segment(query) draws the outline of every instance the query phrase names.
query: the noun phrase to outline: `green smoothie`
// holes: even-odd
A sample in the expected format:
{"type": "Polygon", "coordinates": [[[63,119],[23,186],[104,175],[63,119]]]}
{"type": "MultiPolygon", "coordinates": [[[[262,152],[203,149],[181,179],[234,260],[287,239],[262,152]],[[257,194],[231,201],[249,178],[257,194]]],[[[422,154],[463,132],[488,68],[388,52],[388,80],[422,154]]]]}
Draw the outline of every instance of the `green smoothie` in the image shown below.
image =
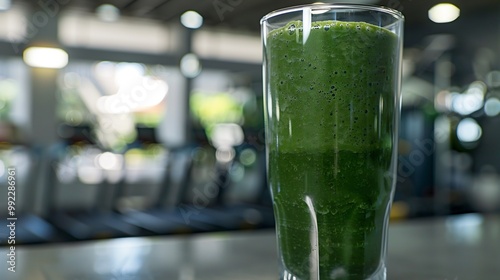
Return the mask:
{"type": "Polygon", "coordinates": [[[266,120],[272,136],[269,143],[269,178],[273,199],[282,261],[287,271],[301,280],[312,279],[311,274],[319,274],[320,279],[366,279],[379,269],[385,248],[383,243],[385,232],[384,220],[389,211],[392,194],[392,162],[394,126],[393,120],[396,108],[396,60],[398,49],[397,37],[389,31],[366,23],[330,21],[314,22],[304,45],[303,38],[302,21],[294,21],[281,28],[271,31],[266,38],[266,57],[269,68],[268,76],[270,87],[266,106],[273,112],[266,120]]]}

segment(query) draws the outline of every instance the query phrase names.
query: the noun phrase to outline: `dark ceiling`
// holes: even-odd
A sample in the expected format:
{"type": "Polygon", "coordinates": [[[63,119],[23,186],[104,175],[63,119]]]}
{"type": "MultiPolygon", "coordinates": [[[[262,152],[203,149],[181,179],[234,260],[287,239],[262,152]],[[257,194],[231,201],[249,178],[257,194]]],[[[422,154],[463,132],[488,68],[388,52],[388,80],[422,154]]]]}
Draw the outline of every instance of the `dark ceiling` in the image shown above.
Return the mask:
{"type": "MultiPolygon", "coordinates": [[[[311,3],[317,1],[289,0],[64,0],[60,0],[61,3],[68,2],[63,6],[72,7],[76,6],[93,12],[100,4],[112,4],[120,9],[123,15],[158,19],[166,22],[177,21],[182,13],[188,10],[194,10],[198,12],[204,17],[206,26],[222,26],[237,29],[258,32],[260,18],[271,11],[285,7],[311,3]]],[[[430,24],[427,15],[427,10],[434,5],[443,1],[435,0],[343,0],[339,1],[322,1],[336,3],[347,2],[351,3],[368,2],[395,8],[403,12],[406,18],[407,27],[430,24]]],[[[500,10],[500,1],[496,0],[447,0],[460,8],[462,17],[474,16],[486,11],[500,10]]],[[[38,1],[25,0],[25,2],[37,5],[38,1]]]]}

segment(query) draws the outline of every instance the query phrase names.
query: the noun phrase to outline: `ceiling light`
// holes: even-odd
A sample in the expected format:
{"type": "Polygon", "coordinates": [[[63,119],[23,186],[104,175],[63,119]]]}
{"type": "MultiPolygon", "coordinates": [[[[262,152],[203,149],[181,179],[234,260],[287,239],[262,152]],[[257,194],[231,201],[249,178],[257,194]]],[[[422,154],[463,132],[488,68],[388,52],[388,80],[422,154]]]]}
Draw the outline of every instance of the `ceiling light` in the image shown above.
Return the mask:
{"type": "Polygon", "coordinates": [[[116,6],[109,4],[104,4],[97,7],[96,10],[97,17],[103,21],[108,22],[115,22],[119,19],[120,15],[120,11],[116,6]]]}
{"type": "Polygon", "coordinates": [[[186,27],[192,29],[197,29],[201,27],[203,23],[203,17],[198,13],[194,11],[186,11],[186,12],[182,14],[180,19],[182,24],[186,27]]]}
{"type": "Polygon", "coordinates": [[[432,7],[428,12],[429,19],[436,23],[446,23],[451,22],[455,20],[459,17],[460,13],[460,9],[454,5],[449,3],[441,3],[432,7]]]}
{"type": "Polygon", "coordinates": [[[58,48],[36,47],[29,47],[24,51],[23,55],[23,59],[25,63],[32,67],[49,68],[59,69],[65,67],[68,63],[68,54],[63,50],[58,48]]]}

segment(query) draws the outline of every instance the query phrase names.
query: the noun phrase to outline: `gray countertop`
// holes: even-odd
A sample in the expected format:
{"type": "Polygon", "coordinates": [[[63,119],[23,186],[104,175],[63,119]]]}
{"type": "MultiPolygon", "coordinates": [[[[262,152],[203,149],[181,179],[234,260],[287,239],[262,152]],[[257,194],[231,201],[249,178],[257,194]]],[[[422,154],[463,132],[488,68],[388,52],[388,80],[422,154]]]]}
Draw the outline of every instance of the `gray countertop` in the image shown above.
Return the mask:
{"type": "MultiPolygon", "coordinates": [[[[7,247],[0,247],[0,279],[53,280],[142,280],[157,279],[192,280],[196,279],[213,280],[230,280],[277,279],[277,258],[274,231],[260,231],[236,232],[145,238],[128,238],[86,242],[30,246],[20,246],[16,248],[16,273],[7,270],[7,247]]],[[[462,280],[500,279],[500,216],[483,216],[471,214],[444,218],[416,220],[392,223],[390,227],[388,263],[388,279],[462,280]]]]}

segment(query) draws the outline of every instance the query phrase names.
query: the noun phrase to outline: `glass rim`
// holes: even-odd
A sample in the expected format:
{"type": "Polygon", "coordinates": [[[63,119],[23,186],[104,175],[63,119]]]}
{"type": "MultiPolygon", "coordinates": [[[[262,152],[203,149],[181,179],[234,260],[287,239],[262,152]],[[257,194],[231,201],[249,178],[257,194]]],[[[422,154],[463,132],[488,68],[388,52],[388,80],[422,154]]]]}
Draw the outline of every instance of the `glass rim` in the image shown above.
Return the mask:
{"type": "Polygon", "coordinates": [[[271,12],[262,17],[260,21],[261,26],[265,22],[274,17],[294,12],[298,12],[304,10],[305,8],[309,8],[314,11],[315,10],[321,10],[330,9],[328,10],[337,9],[351,9],[369,11],[373,11],[382,12],[393,16],[397,20],[404,20],[404,15],[400,11],[387,7],[378,5],[356,4],[341,4],[343,3],[333,4],[323,3],[321,4],[313,4],[297,5],[289,7],[278,9],[271,12]]]}

